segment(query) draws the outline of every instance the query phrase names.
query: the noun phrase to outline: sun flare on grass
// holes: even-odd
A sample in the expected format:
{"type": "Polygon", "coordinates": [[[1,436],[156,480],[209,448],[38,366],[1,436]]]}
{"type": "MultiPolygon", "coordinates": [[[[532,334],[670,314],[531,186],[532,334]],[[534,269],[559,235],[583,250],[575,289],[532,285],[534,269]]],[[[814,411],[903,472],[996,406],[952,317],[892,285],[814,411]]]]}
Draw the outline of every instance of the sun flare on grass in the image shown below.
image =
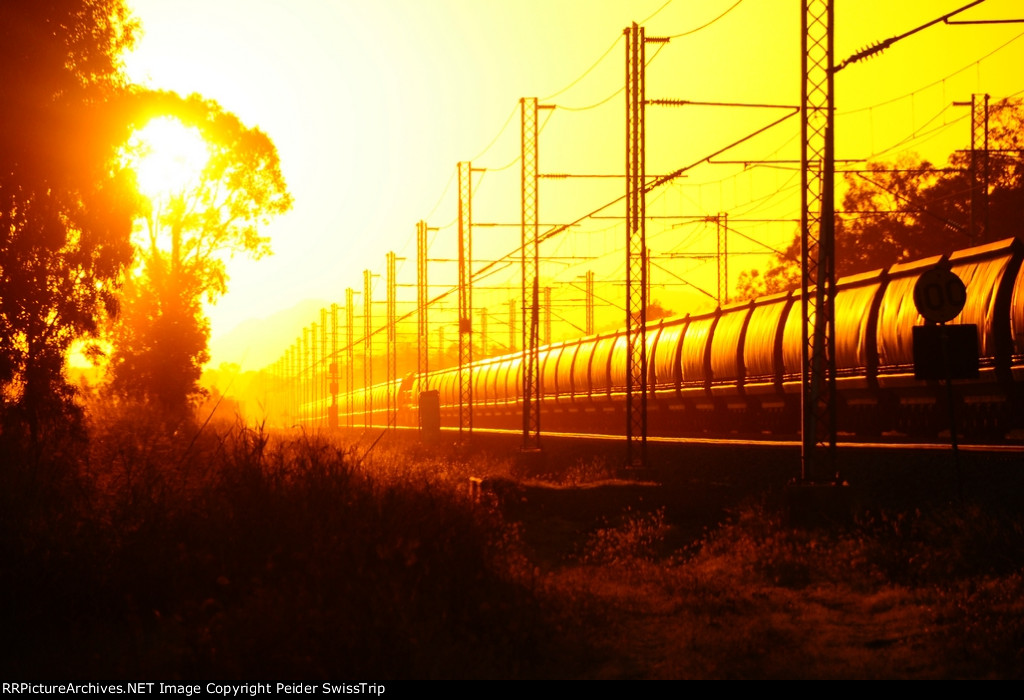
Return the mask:
{"type": "Polygon", "coordinates": [[[135,170],[140,193],[151,200],[161,199],[182,192],[198,182],[210,156],[209,147],[197,128],[186,126],[175,117],[156,117],[135,133],[130,143],[131,166],[135,170]]]}

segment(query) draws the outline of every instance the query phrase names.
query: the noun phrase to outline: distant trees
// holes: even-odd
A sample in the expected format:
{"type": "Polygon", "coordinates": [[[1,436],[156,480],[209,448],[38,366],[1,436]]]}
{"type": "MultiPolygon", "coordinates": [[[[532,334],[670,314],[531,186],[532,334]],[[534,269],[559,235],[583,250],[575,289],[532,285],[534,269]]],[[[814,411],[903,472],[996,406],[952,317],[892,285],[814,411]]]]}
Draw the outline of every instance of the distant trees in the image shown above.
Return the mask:
{"type": "MultiPolygon", "coordinates": [[[[910,155],[891,163],[871,163],[865,171],[845,174],[846,192],[836,219],[836,261],[838,275],[846,275],[963,248],[1019,234],[1024,210],[1024,102],[1006,99],[992,105],[989,112],[987,224],[983,240],[978,234],[983,227],[979,210],[974,210],[975,231],[971,231],[972,197],[985,196],[978,188],[977,163],[972,167],[970,151],[953,153],[944,169],[910,155]]],[[[800,253],[798,236],[764,273],[752,270],[742,273],[737,291],[746,298],[791,288],[799,283],[800,253]]]]}
{"type": "Polygon", "coordinates": [[[654,300],[649,303],[645,309],[644,318],[648,322],[672,316],[676,313],[672,310],[667,308],[659,300],[654,300]]]}
{"type": "Polygon", "coordinates": [[[202,309],[202,300],[213,302],[226,291],[225,257],[241,253],[258,258],[270,253],[269,240],[258,230],[271,217],[288,211],[292,201],[283,178],[275,145],[261,130],[244,126],[239,119],[216,103],[194,95],[184,99],[171,93],[151,95],[147,107],[153,114],[172,115],[184,125],[197,128],[209,149],[209,158],[196,179],[177,190],[150,197],[137,236],[137,265],[123,289],[121,313],[111,326],[110,388],[116,395],[153,402],[171,416],[185,416],[191,402],[200,395],[199,379],[208,355],[209,326],[202,309]]]}
{"type": "Polygon", "coordinates": [[[119,278],[132,256],[130,235],[137,203],[129,174],[115,163],[116,152],[132,129],[125,99],[129,94],[118,57],[132,44],[137,29],[122,0],[6,0],[0,4],[0,404],[7,431],[16,423],[35,433],[41,421],[65,405],[71,393],[63,374],[65,354],[73,339],[97,332],[97,318],[105,311],[114,311],[119,278]]]}

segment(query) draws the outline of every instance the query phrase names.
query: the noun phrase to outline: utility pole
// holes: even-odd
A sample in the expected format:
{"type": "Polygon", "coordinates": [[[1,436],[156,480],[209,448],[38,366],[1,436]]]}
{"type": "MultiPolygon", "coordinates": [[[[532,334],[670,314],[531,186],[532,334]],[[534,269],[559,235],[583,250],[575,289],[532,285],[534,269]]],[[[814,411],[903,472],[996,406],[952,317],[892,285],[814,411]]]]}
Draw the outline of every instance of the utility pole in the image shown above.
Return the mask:
{"type": "Polygon", "coordinates": [[[440,325],[438,328],[438,367],[444,367],[444,346],[445,340],[444,325],[440,325]]]}
{"type": "Polygon", "coordinates": [[[542,339],[543,345],[550,345],[552,336],[552,304],[551,299],[552,289],[549,285],[542,288],[543,334],[542,339]]]}
{"type": "Polygon", "coordinates": [[[463,161],[458,163],[458,251],[459,269],[458,284],[459,320],[459,426],[460,439],[464,431],[471,434],[473,425],[472,390],[472,240],[471,232],[472,224],[472,188],[471,184],[472,168],[470,162],[463,161]]]}
{"type": "Polygon", "coordinates": [[[717,228],[717,253],[718,303],[720,307],[729,302],[728,279],[728,250],[727,246],[728,226],[728,213],[722,212],[715,217],[717,228]]]}
{"type": "Polygon", "coordinates": [[[309,328],[304,327],[302,331],[300,358],[300,377],[301,395],[300,414],[304,425],[309,416],[305,415],[306,407],[309,407],[309,384],[306,370],[309,364],[309,328]]]}
{"type": "Polygon", "coordinates": [[[397,326],[396,299],[397,286],[396,279],[396,257],[394,252],[387,252],[386,257],[386,354],[387,428],[392,431],[396,426],[397,410],[396,381],[397,373],[397,326]]]}
{"type": "Polygon", "coordinates": [[[486,358],[488,355],[487,338],[487,308],[482,306],[479,310],[480,318],[480,354],[481,358],[486,358]]]}
{"type": "MultiPolygon", "coordinates": [[[[522,311],[523,315],[522,334],[523,359],[522,364],[522,452],[534,452],[540,450],[540,415],[539,322],[538,305],[539,275],[539,176],[538,110],[542,108],[549,109],[553,106],[539,106],[536,97],[520,98],[521,117],[521,219],[522,311]]],[[[514,307],[510,307],[510,315],[514,315],[514,307]]]]}
{"type": "Polygon", "coordinates": [[[585,334],[588,336],[593,335],[595,331],[594,314],[594,271],[588,270],[585,276],[585,334]]]}
{"type": "Polygon", "coordinates": [[[988,216],[990,168],[988,133],[989,94],[974,93],[970,102],[954,101],[952,106],[967,107],[971,108],[970,123],[970,145],[968,175],[970,182],[969,221],[968,235],[972,245],[984,244],[988,239],[988,216]]]}
{"type": "Polygon", "coordinates": [[[429,331],[428,316],[429,294],[427,260],[428,262],[428,231],[437,229],[428,228],[427,223],[421,220],[417,224],[417,308],[418,312],[417,371],[420,381],[420,391],[428,391],[427,379],[429,371],[429,331]]]}
{"type": "Polygon", "coordinates": [[[364,428],[372,427],[372,363],[373,359],[372,338],[372,271],[365,268],[364,273],[364,368],[363,388],[364,404],[364,428]]]}
{"type": "Polygon", "coordinates": [[[832,0],[803,0],[802,17],[802,124],[801,327],[803,341],[801,349],[802,481],[812,481],[834,474],[836,437],[835,332],[834,300],[835,286],[834,231],[834,16],[832,0]]]}
{"type": "Polygon", "coordinates": [[[286,397],[288,410],[292,418],[289,424],[294,425],[297,415],[297,404],[298,406],[296,360],[297,354],[294,342],[288,349],[286,353],[286,363],[288,380],[286,397]]]}
{"type": "Polygon", "coordinates": [[[332,430],[338,428],[338,403],[337,399],[339,384],[339,380],[338,365],[339,361],[338,354],[338,305],[332,302],[331,309],[331,351],[330,355],[331,361],[329,366],[331,403],[329,419],[329,426],[332,430]]]}
{"type": "MultiPolygon", "coordinates": [[[[292,377],[291,370],[291,345],[285,351],[282,357],[283,362],[280,386],[282,392],[281,397],[281,416],[283,420],[290,412],[291,406],[291,381],[292,377]]],[[[288,427],[288,423],[285,419],[282,423],[283,427],[288,427]]]]}
{"type": "MultiPolygon", "coordinates": [[[[652,283],[652,256],[650,248],[645,247],[643,260],[644,268],[643,278],[645,287],[644,292],[645,305],[643,318],[645,326],[647,321],[648,309],[652,301],[651,291],[652,283]]],[[[644,346],[646,347],[646,332],[644,346]]],[[[645,373],[645,388],[646,386],[646,371],[645,373]]]]}
{"type": "Polygon", "coordinates": [[[346,314],[346,357],[345,370],[346,378],[345,382],[346,390],[346,427],[352,430],[354,419],[353,415],[354,369],[354,360],[355,356],[354,347],[354,290],[346,287],[346,300],[345,304],[346,314]]]}
{"type": "Polygon", "coordinates": [[[299,349],[297,341],[290,346],[289,353],[290,387],[290,401],[291,425],[297,425],[299,414],[300,396],[299,373],[299,349]]]}
{"type": "Polygon", "coordinates": [[[509,331],[508,344],[509,353],[515,352],[516,346],[516,329],[517,323],[516,298],[510,298],[507,303],[509,308],[508,317],[508,327],[509,331]]]}
{"type": "Polygon", "coordinates": [[[320,409],[319,406],[326,403],[328,391],[327,352],[327,307],[322,307],[320,311],[320,353],[319,351],[320,376],[317,383],[319,396],[317,404],[318,408],[319,422],[322,426],[326,424],[328,419],[328,415],[326,411],[322,414],[319,414],[320,409]]]}
{"type": "Polygon", "coordinates": [[[647,416],[646,411],[646,341],[645,312],[647,304],[645,213],[646,174],[645,161],[645,29],[634,23],[624,31],[626,38],[626,73],[625,84],[626,106],[626,315],[627,366],[626,370],[627,468],[642,469],[646,467],[647,416]]]}
{"type": "Polygon", "coordinates": [[[973,244],[983,244],[989,241],[989,195],[990,163],[988,138],[989,94],[973,94],[971,104],[971,144],[970,165],[972,181],[970,212],[970,228],[971,236],[973,244]]]}
{"type": "Polygon", "coordinates": [[[317,347],[318,343],[317,341],[318,323],[312,322],[310,328],[310,334],[309,338],[311,355],[309,379],[310,385],[310,427],[313,427],[319,420],[318,406],[319,394],[319,389],[317,373],[318,358],[317,347]]]}
{"type": "Polygon", "coordinates": [[[302,351],[301,338],[297,337],[295,342],[292,347],[293,393],[292,392],[293,406],[293,425],[300,425],[303,397],[302,374],[302,351]]]}

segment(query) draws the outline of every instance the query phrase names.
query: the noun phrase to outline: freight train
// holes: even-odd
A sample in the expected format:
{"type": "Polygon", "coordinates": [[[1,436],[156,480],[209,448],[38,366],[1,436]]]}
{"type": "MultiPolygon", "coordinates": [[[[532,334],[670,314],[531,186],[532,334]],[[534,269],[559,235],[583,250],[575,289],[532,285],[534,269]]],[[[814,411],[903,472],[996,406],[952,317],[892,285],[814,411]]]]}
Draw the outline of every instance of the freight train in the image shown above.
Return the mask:
{"type": "MultiPolygon", "coordinates": [[[[937,438],[948,426],[947,393],[943,382],[918,380],[914,378],[912,336],[914,326],[924,323],[913,302],[913,286],[924,272],[941,265],[953,271],[966,285],[966,303],[952,323],[977,325],[979,378],[954,382],[954,406],[959,428],[973,437],[998,440],[1024,429],[1024,241],[1013,237],[999,242],[838,279],[835,296],[837,423],[841,436],[873,438],[885,434],[937,438]]],[[[648,432],[649,436],[797,436],[801,393],[801,300],[799,290],[723,306],[708,312],[663,319],[647,324],[648,432]]],[[[627,344],[622,329],[540,347],[540,422],[544,432],[623,435],[626,427],[625,407],[627,344]]],[[[339,426],[388,426],[390,410],[393,425],[414,427],[420,424],[420,394],[437,391],[433,419],[446,428],[460,425],[458,366],[402,379],[303,405],[301,423],[325,426],[333,413],[339,426]]],[[[522,352],[480,360],[471,365],[473,428],[521,430],[522,423],[522,352]]]]}

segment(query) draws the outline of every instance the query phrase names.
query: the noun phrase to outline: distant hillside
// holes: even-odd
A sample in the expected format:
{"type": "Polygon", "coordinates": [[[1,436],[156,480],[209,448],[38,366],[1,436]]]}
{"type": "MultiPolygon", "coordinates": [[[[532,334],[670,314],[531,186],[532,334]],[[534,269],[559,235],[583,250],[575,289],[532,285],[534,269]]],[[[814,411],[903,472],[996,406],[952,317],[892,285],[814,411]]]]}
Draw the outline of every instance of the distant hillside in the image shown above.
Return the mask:
{"type": "Polygon", "coordinates": [[[210,344],[211,361],[208,366],[215,368],[224,363],[239,364],[242,371],[259,370],[278,360],[285,351],[302,334],[302,328],[319,318],[319,309],[330,306],[330,302],[308,299],[267,317],[250,319],[238,325],[231,330],[212,338],[210,344]]]}

